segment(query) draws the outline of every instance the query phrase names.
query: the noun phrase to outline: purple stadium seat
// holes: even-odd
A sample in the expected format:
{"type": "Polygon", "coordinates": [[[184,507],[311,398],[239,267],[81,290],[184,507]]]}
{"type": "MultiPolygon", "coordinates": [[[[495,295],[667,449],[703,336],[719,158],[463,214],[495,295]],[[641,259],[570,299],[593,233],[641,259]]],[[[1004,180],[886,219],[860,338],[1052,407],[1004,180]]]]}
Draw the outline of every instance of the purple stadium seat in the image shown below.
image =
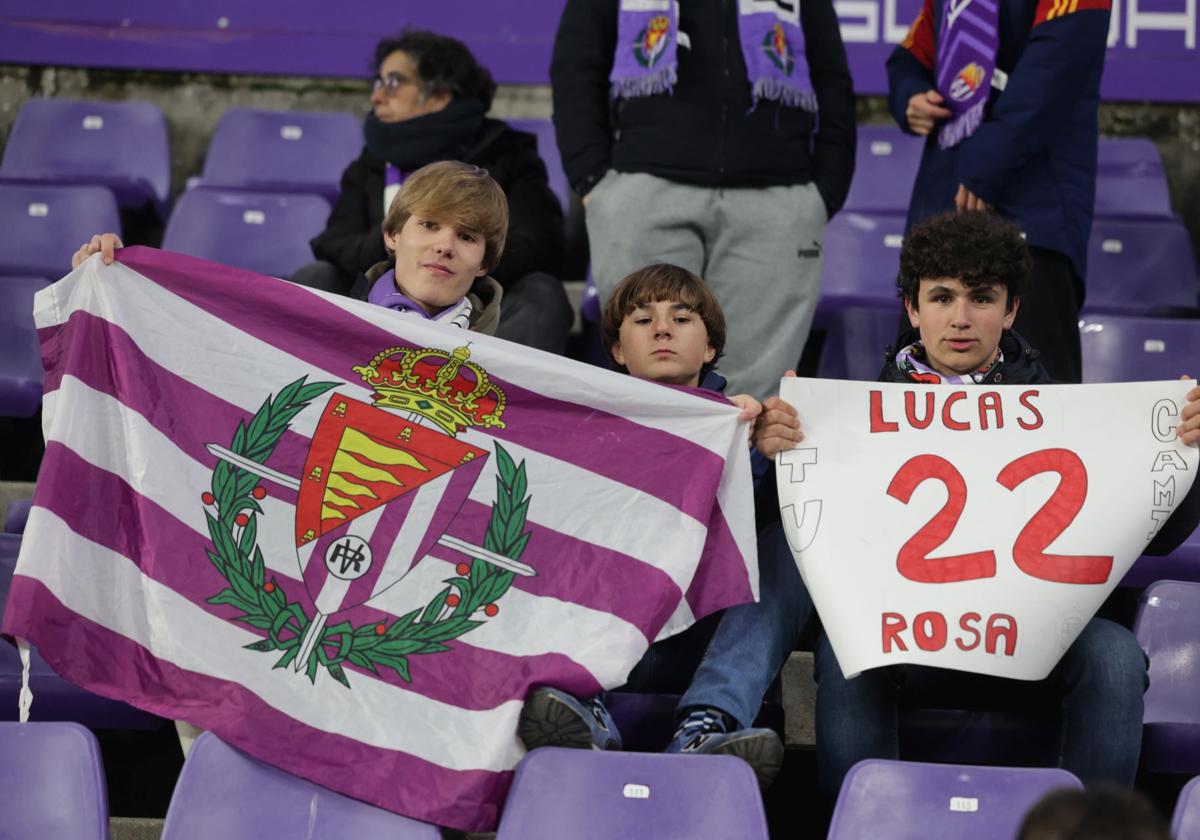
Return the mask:
{"type": "Polygon", "coordinates": [[[167,129],[162,111],[155,105],[143,102],[107,102],[38,98],[29,99],[21,108],[8,139],[0,169],[1,178],[81,185],[90,184],[110,187],[121,207],[137,208],[149,203],[162,218],[170,192],[170,164],[167,129]]]}
{"type": "Polygon", "coordinates": [[[179,198],[166,228],[162,245],[166,249],[277,277],[286,277],[301,266],[313,260],[309,240],[323,230],[330,211],[330,204],[320,196],[305,194],[290,195],[210,189],[201,187],[189,191],[179,198]]]}
{"type": "Polygon", "coordinates": [[[1200,773],[1200,623],[1200,582],[1159,581],[1147,588],[1143,594],[1135,626],[1135,634],[1149,658],[1150,687],[1146,691],[1141,766],[1155,772],[1200,773]]]}
{"type": "Polygon", "coordinates": [[[1078,779],[1067,771],[1055,768],[1006,768],[890,761],[872,759],[859,762],[847,773],[837,801],[828,836],[829,840],[870,837],[874,840],[914,840],[935,837],[945,840],[1012,840],[1027,810],[1051,790],[1064,787],[1083,788],[1078,779]]]}
{"type": "Polygon", "coordinates": [[[1189,781],[1182,790],[1175,808],[1171,828],[1171,833],[1175,840],[1200,840],[1200,775],[1189,781]]]}
{"type": "Polygon", "coordinates": [[[834,217],[826,229],[821,294],[814,323],[819,328],[824,328],[832,312],[847,306],[875,306],[894,305],[897,299],[895,283],[906,218],[901,214],[874,214],[843,212],[834,217]]]}
{"type": "Polygon", "coordinates": [[[349,798],[265,764],[231,747],[207,731],[193,743],[175,787],[163,829],[162,840],[283,840],[287,838],[391,838],[395,840],[439,840],[439,829],[349,798]]]}
{"type": "Polygon", "coordinates": [[[1200,319],[1165,319],[1126,317],[1107,315],[1088,315],[1083,318],[1080,325],[1084,383],[1146,381],[1176,379],[1185,374],[1200,377],[1200,319]]]}
{"type": "Polygon", "coordinates": [[[7,838],[60,838],[109,840],[107,793],[98,744],[94,735],[82,726],[71,723],[22,723],[0,722],[0,836],[7,838]]]}
{"type": "Polygon", "coordinates": [[[740,840],[766,840],[768,835],[761,795],[752,768],[740,759],[730,756],[670,755],[660,753],[596,752],[547,747],[532,751],[521,761],[507,799],[496,840],[549,840],[553,838],[618,838],[651,837],[661,840],[701,840],[736,837],[740,840]]]}
{"type": "Polygon", "coordinates": [[[1189,233],[1177,218],[1120,220],[1096,218],[1093,224],[1088,246],[1087,290],[1083,310],[1085,314],[1105,313],[1135,315],[1143,314],[1172,315],[1184,310],[1195,311],[1200,293],[1189,233]]]}
{"type": "MultiPolygon", "coordinates": [[[[151,730],[161,728],[165,722],[162,718],[143,712],[129,705],[90,693],[60,678],[37,653],[36,649],[31,649],[30,686],[34,696],[30,717],[37,721],[72,721],[92,728],[134,730],[151,730]]],[[[0,640],[0,721],[12,721],[17,719],[17,699],[21,684],[21,665],[17,649],[6,641],[0,640]]],[[[21,542],[20,535],[0,534],[0,615],[2,615],[21,542]]]]}
{"type": "Polygon", "coordinates": [[[906,215],[914,182],[924,145],[924,138],[908,135],[895,126],[869,125],[858,128],[854,177],[843,210],[855,212],[879,212],[906,215]]]}
{"type": "Polygon", "coordinates": [[[50,284],[42,277],[0,277],[0,416],[15,417],[32,417],[41,403],[44,374],[40,354],[40,347],[33,318],[33,295],[50,284]]]}
{"type": "Polygon", "coordinates": [[[1144,138],[1102,138],[1099,142],[1096,188],[1094,210],[1096,217],[1135,217],[1168,218],[1172,216],[1166,178],[1161,157],[1153,142],[1144,138]]]}
{"type": "Polygon", "coordinates": [[[208,187],[242,189],[270,192],[319,194],[335,204],[340,192],[340,180],[345,167],[360,154],[363,144],[362,121],[351,114],[336,112],[301,112],[230,108],[224,112],[210,142],[199,184],[208,187]]]}
{"type": "Polygon", "coordinates": [[[103,187],[0,183],[0,222],[5,233],[0,239],[0,275],[31,275],[57,279],[70,271],[70,255],[96,231],[121,231],[118,209],[111,192],[103,187]]]}
{"type": "Polygon", "coordinates": [[[895,344],[899,322],[900,305],[897,298],[889,304],[872,306],[851,306],[832,311],[826,323],[826,336],[818,364],[817,375],[822,378],[876,381],[885,360],[886,349],[895,344]]]}
{"type": "Polygon", "coordinates": [[[539,154],[547,168],[551,189],[559,199],[565,216],[570,206],[571,198],[571,190],[562,167],[561,157],[558,150],[553,123],[547,119],[513,119],[505,121],[514,129],[536,135],[539,154]]]}
{"type": "Polygon", "coordinates": [[[4,532],[8,534],[19,534],[23,533],[28,517],[31,505],[31,499],[22,499],[10,502],[5,515],[4,532]]]}

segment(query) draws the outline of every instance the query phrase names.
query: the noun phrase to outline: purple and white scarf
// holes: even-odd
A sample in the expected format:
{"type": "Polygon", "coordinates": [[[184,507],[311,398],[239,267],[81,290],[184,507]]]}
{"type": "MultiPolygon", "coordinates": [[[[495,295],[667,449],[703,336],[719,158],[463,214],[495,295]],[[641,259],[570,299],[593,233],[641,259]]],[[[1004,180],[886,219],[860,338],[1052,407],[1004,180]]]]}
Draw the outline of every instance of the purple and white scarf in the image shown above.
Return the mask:
{"type": "MultiPolygon", "coordinates": [[[[799,0],[739,0],[739,37],[755,104],[763,98],[815,113],[817,105],[804,52],[804,36],[800,24],[799,0]]],[[[677,80],[677,50],[681,43],[688,47],[687,35],[678,30],[678,3],[674,0],[620,0],[617,46],[610,78],[612,98],[630,98],[671,92],[677,80]]]]}
{"type": "Polygon", "coordinates": [[[998,346],[992,358],[977,370],[966,374],[956,375],[940,373],[927,364],[925,350],[921,342],[917,341],[897,351],[894,362],[897,368],[911,381],[929,384],[979,384],[984,382],[996,367],[1003,363],[1004,359],[1002,352],[998,346]]]}
{"type": "Polygon", "coordinates": [[[944,98],[944,106],[954,114],[939,130],[938,143],[941,149],[953,147],[972,135],[982,122],[996,71],[995,60],[999,39],[998,28],[999,0],[944,0],[936,59],[936,88],[944,98]]]}
{"type": "Polygon", "coordinates": [[[473,308],[469,298],[465,296],[457,303],[448,307],[435,315],[430,315],[423,307],[400,291],[395,281],[394,270],[388,270],[374,283],[368,293],[368,302],[394,310],[415,313],[426,319],[459,327],[463,329],[468,329],[473,308]]]}

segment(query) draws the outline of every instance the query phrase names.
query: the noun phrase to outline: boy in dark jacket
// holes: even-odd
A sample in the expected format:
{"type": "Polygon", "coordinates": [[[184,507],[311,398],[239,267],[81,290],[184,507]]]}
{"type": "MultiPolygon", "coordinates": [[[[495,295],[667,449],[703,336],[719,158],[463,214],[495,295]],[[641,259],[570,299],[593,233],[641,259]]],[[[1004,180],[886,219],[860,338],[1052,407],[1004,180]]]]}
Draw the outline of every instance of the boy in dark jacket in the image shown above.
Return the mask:
{"type": "MultiPolygon", "coordinates": [[[[1045,681],[1028,682],[913,665],[873,668],[850,680],[844,677],[827,638],[822,634],[815,655],[817,749],[821,788],[830,797],[836,796],[846,771],[865,758],[898,758],[898,709],[903,705],[948,708],[1028,707],[1032,704],[1062,711],[1061,765],[1086,782],[1106,781],[1131,785],[1139,762],[1144,693],[1148,681],[1146,658],[1132,632],[1106,619],[1092,618],[1045,681]]],[[[1030,260],[1018,227],[989,213],[939,215],[915,226],[906,237],[901,254],[898,285],[912,328],[880,373],[880,381],[966,384],[1038,384],[1051,382],[1035,351],[1012,329],[1030,260]]],[[[756,446],[769,458],[803,440],[796,409],[776,396],[767,400],[756,431],[756,446]]],[[[1147,550],[1151,553],[1168,553],[1193,530],[1200,515],[1200,483],[1196,483],[1147,550]]],[[[1200,388],[1191,389],[1177,434],[1186,445],[1200,443],[1200,388]]]]}
{"type": "MultiPolygon", "coordinates": [[[[766,692],[811,612],[811,603],[780,531],[777,540],[759,538],[760,601],[726,609],[717,620],[700,622],[683,633],[652,645],[628,678],[626,690],[684,692],[677,709],[677,730],[666,752],[733,754],[752,765],[763,788],[769,784],[782,765],[783,744],[771,729],[750,728],[766,692]]],[[[713,369],[725,343],[725,320],[720,306],[701,278],[675,265],[658,264],[636,271],[618,284],[605,309],[602,321],[604,337],[616,363],[635,377],[664,383],[724,391],[725,380],[713,369]]],[[[557,689],[544,686],[531,693],[522,711],[519,733],[528,749],[549,745],[620,750],[622,741],[600,695],[582,700],[557,689]]],[[[728,399],[743,409],[742,419],[754,418],[761,407],[751,398],[741,394],[728,399]]]]}

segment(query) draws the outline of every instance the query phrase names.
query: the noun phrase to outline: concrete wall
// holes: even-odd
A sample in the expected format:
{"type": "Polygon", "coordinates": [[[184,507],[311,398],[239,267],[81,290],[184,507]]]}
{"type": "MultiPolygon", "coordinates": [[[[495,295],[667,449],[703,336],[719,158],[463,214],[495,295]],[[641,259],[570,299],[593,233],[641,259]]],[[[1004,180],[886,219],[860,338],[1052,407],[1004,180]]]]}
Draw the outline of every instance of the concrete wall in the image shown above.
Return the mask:
{"type": "MultiPolygon", "coordinates": [[[[208,140],[224,108],[234,106],[302,110],[339,110],[365,115],[368,94],[362,79],[342,79],[98,70],[0,65],[0,140],[6,139],[17,112],[24,101],[35,95],[104,100],[143,100],[159,104],[167,118],[173,155],[172,189],[178,195],[188,177],[199,174],[208,140]]],[[[1191,235],[1194,251],[1200,253],[1200,105],[1161,105],[1138,103],[1105,103],[1101,110],[1101,132],[1107,136],[1146,136],[1155,142],[1163,157],[1174,211],[1182,216],[1191,235]]],[[[552,111],[548,86],[500,86],[492,112],[500,118],[549,117],[552,111]]],[[[883,99],[864,96],[859,103],[859,120],[864,123],[890,123],[883,99]]]]}

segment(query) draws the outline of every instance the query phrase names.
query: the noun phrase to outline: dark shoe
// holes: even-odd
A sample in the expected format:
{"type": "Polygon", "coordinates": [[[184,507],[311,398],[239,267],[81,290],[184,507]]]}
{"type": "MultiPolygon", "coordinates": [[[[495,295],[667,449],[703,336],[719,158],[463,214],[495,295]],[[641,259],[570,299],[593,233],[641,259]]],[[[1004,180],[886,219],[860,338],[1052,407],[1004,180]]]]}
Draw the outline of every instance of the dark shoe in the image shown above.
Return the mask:
{"type": "Polygon", "coordinates": [[[535,690],[525,702],[520,713],[518,735],[528,750],[546,746],[601,750],[621,750],[621,738],[600,694],[583,701],[564,691],[543,687],[535,690]]]}
{"type": "Polygon", "coordinates": [[[746,761],[755,772],[760,788],[767,789],[781,770],[784,754],[784,746],[777,734],[769,728],[751,728],[728,731],[724,717],[720,712],[710,709],[697,709],[683,719],[665,752],[670,753],[720,754],[733,755],[746,761]]]}

